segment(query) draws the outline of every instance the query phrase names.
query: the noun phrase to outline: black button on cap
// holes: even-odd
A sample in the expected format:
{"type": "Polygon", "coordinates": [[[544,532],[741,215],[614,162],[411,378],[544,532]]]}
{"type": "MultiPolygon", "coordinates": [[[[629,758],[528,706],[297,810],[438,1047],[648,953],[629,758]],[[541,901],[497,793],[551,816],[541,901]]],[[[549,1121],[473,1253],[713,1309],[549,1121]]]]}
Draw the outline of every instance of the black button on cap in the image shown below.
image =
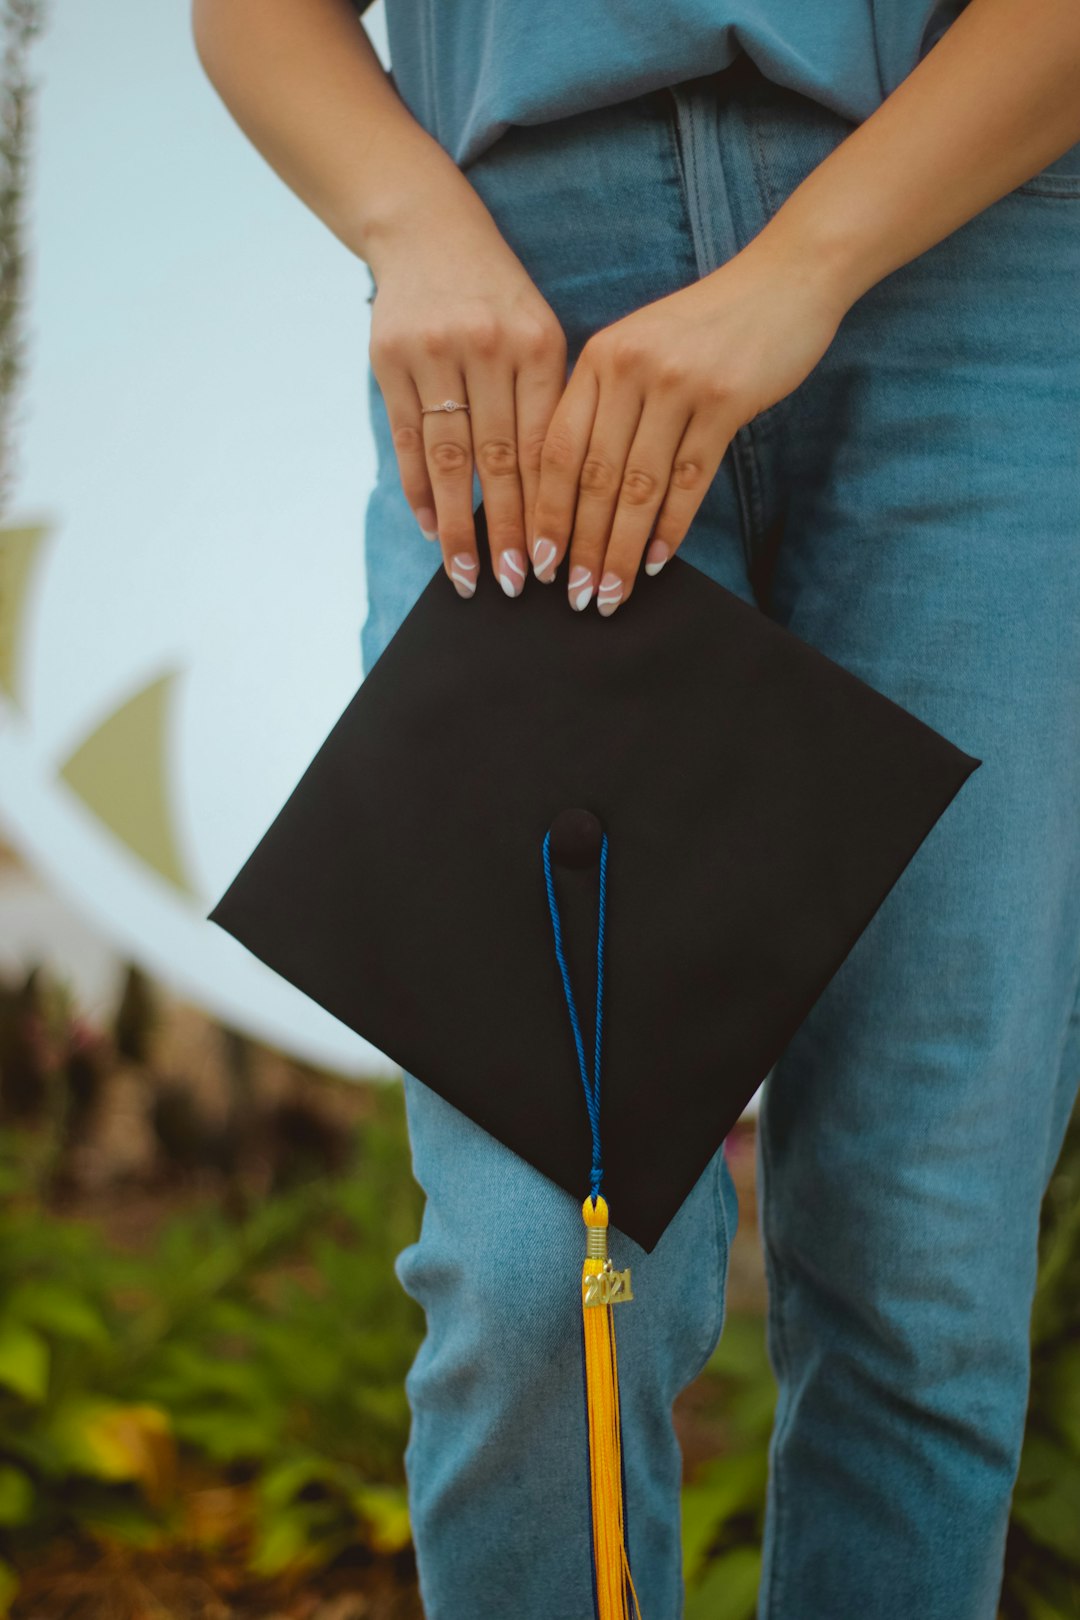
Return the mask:
{"type": "Polygon", "coordinates": [[[585,868],[598,864],[603,836],[602,823],[594,813],[584,808],[569,808],[559,812],[550,826],[552,858],[558,865],[569,868],[585,868]]]}

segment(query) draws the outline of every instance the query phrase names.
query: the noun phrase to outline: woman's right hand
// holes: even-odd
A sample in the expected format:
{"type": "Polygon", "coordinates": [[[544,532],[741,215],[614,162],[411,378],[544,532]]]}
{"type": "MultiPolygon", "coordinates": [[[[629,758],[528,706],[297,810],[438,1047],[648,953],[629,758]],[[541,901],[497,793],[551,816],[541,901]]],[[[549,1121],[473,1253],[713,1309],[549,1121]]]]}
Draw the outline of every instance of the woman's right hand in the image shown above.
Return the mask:
{"type": "MultiPolygon", "coordinates": [[[[509,596],[521,592],[528,566],[526,535],[531,534],[541,450],[549,422],[566,384],[566,341],[561,325],[464,175],[458,170],[439,195],[399,199],[393,223],[384,222],[365,253],[376,285],[368,356],[387,409],[404,494],[425,536],[440,543],[445,569],[461,596],[473,596],[479,571],[472,498],[474,465],[479,475],[494,573],[509,596]],[[449,399],[468,403],[470,410],[420,412],[449,399]]],[[[545,583],[554,577],[554,547],[549,554],[540,545],[534,571],[545,583]]]]}

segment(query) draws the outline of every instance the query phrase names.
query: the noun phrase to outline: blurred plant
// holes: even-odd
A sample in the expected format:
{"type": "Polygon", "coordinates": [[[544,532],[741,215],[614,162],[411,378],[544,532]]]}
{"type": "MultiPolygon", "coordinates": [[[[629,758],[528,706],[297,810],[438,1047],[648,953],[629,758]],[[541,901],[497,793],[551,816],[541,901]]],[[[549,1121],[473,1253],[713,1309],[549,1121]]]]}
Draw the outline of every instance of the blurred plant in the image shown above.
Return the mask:
{"type": "Polygon", "coordinates": [[[1032,1377],[1024,1447],[1013,1499],[1002,1601],[1002,1620],[1080,1620],[1080,1107],[1074,1113],[1044,1202],[1040,1238],[1040,1267],[1032,1320],[1032,1377]]]}
{"type": "Polygon", "coordinates": [[[48,1107],[51,1076],[54,1068],[53,1053],[47,1035],[47,1019],[39,969],[30,969],[22,982],[13,987],[5,985],[0,990],[0,1118],[6,1123],[20,1123],[40,1119],[48,1107]]]}
{"type": "MultiPolygon", "coordinates": [[[[161,1075],[154,1062],[155,998],[146,982],[125,997],[128,1038],[88,1030],[72,1012],[69,994],[34,971],[0,993],[0,1570],[0,1615],[15,1601],[20,1569],[28,1569],[34,1620],[51,1550],[68,1544],[157,1556],[182,1547],[212,1560],[227,1580],[293,1581],[376,1561],[409,1575],[411,1550],[403,1461],[410,1417],[403,1382],[422,1335],[422,1312],[397,1282],[393,1261],[419,1230],[423,1196],[413,1179],[401,1087],[383,1082],[361,1088],[364,1119],[350,1131],[320,1109],[318,1088],[262,1095],[262,1053],[242,1035],[217,1028],[224,1047],[225,1112],[205,1118],[182,1074],[161,1075]],[[108,1077],[116,1064],[141,1081],[157,1137],[152,1179],[139,1196],[197,1192],[196,1205],[141,1236],[135,1253],[119,1251],[96,1225],[61,1218],[53,1206],[78,1190],[78,1176],[61,1174],[98,1112],[108,1113],[108,1077]]],[[[1029,1420],[1009,1536],[1000,1620],[1078,1620],[1080,1607],[1080,1116],[1077,1110],[1042,1211],[1039,1282],[1032,1323],[1033,1371],[1029,1420]]],[[[687,1620],[753,1620],[759,1581],[768,1448],[776,1397],[761,1313],[732,1310],[703,1378],[715,1451],[685,1482],[682,1506],[687,1620]]]]}
{"type": "Polygon", "coordinates": [[[767,1451],[776,1397],[775,1381],[766,1354],[764,1320],[760,1315],[728,1313],[718,1345],[702,1376],[714,1386],[716,1411],[721,1417],[724,1431],[720,1453],[701,1466],[682,1490],[682,1535],[686,1597],[685,1620],[754,1620],[759,1579],[767,1470],[767,1451]]]}
{"type": "Polygon", "coordinates": [[[336,1180],[308,1180],[275,1195],[234,1233],[209,1209],[170,1227],[156,1257],[176,1281],[153,1298],[125,1367],[126,1386],[169,1411],[177,1438],[228,1470],[241,1466],[257,1478],[255,1534],[248,1566],[261,1574],[325,1563],[362,1538],[376,1551],[398,1551],[410,1544],[402,1459],[410,1421],[403,1381],[422,1331],[422,1313],[397,1282],[392,1260],[419,1230],[420,1193],[411,1177],[399,1087],[376,1092],[376,1107],[358,1134],[358,1149],[349,1173],[336,1180]],[[268,1246],[277,1263],[268,1269],[258,1252],[268,1246]],[[292,1270],[282,1269],[283,1242],[292,1270]]]}
{"type": "Polygon", "coordinates": [[[310,1177],[262,1202],[237,1224],[209,1205],[168,1221],[146,1254],[116,1254],[95,1227],[43,1215],[38,1195],[47,1154],[39,1134],[13,1130],[0,1138],[0,1553],[0,1612],[6,1612],[17,1586],[16,1565],[65,1534],[152,1548],[194,1539],[208,1546],[222,1530],[196,1514],[176,1486],[182,1457],[201,1456],[230,1480],[250,1486],[240,1557],[258,1575],[317,1568],[351,1549],[396,1554],[411,1545],[402,1459],[409,1424],[403,1378],[419,1341],[423,1316],[393,1275],[393,1257],[418,1231],[420,1193],[411,1177],[400,1087],[374,1087],[371,1114],[357,1133],[347,1173],[338,1178],[310,1177]]]}
{"type": "Polygon", "coordinates": [[[12,478],[12,419],[16,394],[24,370],[25,344],[20,325],[25,295],[27,254],[24,242],[24,213],[28,187],[30,112],[33,88],[28,77],[28,58],[31,45],[45,25],[43,0],[3,0],[0,15],[3,43],[2,74],[0,81],[0,512],[6,510],[12,478]]]}
{"type": "Polygon", "coordinates": [[[154,1036],[160,1026],[160,1013],[154,988],[146,974],[134,962],[127,962],[125,970],[124,982],[113,1021],[112,1034],[118,1056],[140,1063],[148,1060],[154,1036]]]}
{"type": "Polygon", "coordinates": [[[69,987],[45,977],[39,966],[33,966],[16,986],[0,984],[0,1125],[21,1129],[36,1128],[34,1158],[37,1168],[38,1190],[42,1197],[59,1190],[69,1182],[72,1156],[87,1135],[100,1110],[106,1073],[115,1058],[110,1040],[74,1012],[69,987]]]}

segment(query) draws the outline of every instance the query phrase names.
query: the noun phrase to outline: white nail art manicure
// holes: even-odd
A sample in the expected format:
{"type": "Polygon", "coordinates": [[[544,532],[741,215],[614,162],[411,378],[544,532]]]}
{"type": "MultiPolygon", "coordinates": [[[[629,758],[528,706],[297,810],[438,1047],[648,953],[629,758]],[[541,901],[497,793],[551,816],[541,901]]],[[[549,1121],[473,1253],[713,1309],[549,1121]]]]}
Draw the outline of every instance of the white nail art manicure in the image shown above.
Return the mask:
{"type": "Polygon", "coordinates": [[[622,597],[624,585],[622,580],[615,572],[608,570],[602,577],[597,595],[597,605],[599,613],[606,616],[614,611],[622,597]]]}
{"type": "Polygon", "coordinates": [[[551,577],[548,573],[554,562],[557,552],[557,547],[554,541],[545,537],[536,541],[533,554],[533,567],[535,575],[544,582],[549,582],[551,577]]]}
{"type": "Polygon", "coordinates": [[[505,593],[512,597],[519,594],[526,576],[525,564],[523,554],[517,548],[502,552],[499,565],[499,580],[505,593]]]}
{"type": "Polygon", "coordinates": [[[577,611],[583,610],[591,599],[593,592],[593,576],[591,570],[584,565],[577,564],[572,570],[568,586],[568,592],[572,606],[577,611]]]}
{"type": "Polygon", "coordinates": [[[458,553],[451,558],[450,576],[460,596],[471,597],[474,593],[476,588],[478,561],[476,557],[466,553],[458,553]]]}
{"type": "Polygon", "coordinates": [[[668,559],[670,554],[669,548],[662,542],[655,541],[650,545],[645,564],[645,573],[653,577],[660,571],[668,559]]]}

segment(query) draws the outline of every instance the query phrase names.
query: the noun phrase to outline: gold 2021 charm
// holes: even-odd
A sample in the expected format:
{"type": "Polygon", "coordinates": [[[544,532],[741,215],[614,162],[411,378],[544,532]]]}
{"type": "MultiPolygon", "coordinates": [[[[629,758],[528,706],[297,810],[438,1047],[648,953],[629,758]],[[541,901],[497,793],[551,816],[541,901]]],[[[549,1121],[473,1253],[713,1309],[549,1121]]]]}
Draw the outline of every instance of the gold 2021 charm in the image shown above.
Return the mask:
{"type": "Polygon", "coordinates": [[[615,1270],[609,1257],[602,1271],[595,1275],[588,1275],[583,1278],[583,1303],[585,1307],[611,1305],[633,1299],[630,1269],[615,1270]]]}

